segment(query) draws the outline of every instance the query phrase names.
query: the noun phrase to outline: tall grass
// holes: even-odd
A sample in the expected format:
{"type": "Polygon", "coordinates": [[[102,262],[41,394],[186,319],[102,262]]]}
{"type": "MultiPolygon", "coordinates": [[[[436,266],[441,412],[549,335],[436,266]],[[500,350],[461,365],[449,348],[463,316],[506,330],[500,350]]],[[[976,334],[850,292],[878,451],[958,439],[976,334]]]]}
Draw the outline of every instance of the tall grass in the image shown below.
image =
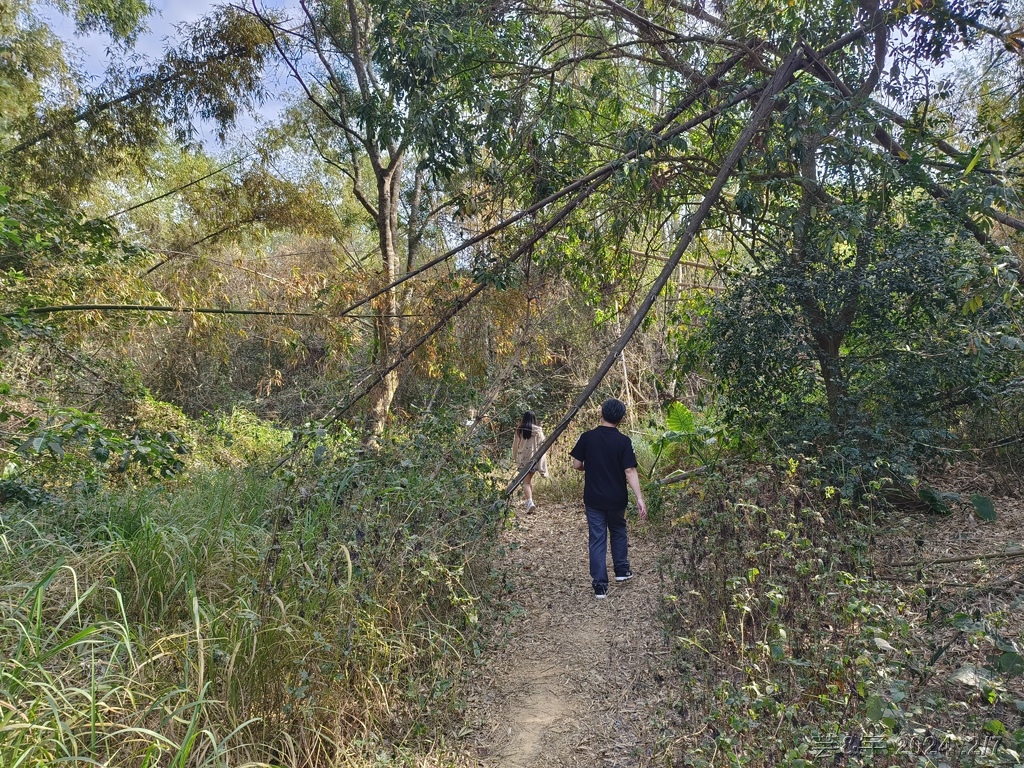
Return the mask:
{"type": "Polygon", "coordinates": [[[121,766],[365,765],[387,753],[394,764],[413,764],[437,748],[434,734],[453,702],[453,688],[473,644],[479,606],[491,569],[488,556],[499,513],[494,490],[482,478],[488,470],[472,453],[437,449],[438,442],[397,435],[378,451],[363,454],[353,445],[335,446],[334,463],[290,486],[247,473],[212,473],[170,490],[159,486],[74,500],[43,509],[0,509],[0,545],[8,556],[0,571],[0,766],[48,766],[63,761],[121,766]]]}
{"type": "Polygon", "coordinates": [[[243,728],[227,729],[220,703],[207,697],[207,685],[191,685],[186,674],[181,685],[151,673],[158,656],[135,635],[124,610],[108,619],[89,616],[89,605],[98,589],[76,590],[77,575],[69,566],[61,566],[27,589],[14,601],[9,587],[4,590],[2,637],[7,656],[0,669],[0,766],[51,766],[66,761],[82,764],[171,766],[253,765],[262,763],[244,759],[231,760],[233,753],[246,751],[237,736],[243,728]],[[47,610],[57,602],[54,593],[70,588],[72,599],[61,616],[47,610]]]}

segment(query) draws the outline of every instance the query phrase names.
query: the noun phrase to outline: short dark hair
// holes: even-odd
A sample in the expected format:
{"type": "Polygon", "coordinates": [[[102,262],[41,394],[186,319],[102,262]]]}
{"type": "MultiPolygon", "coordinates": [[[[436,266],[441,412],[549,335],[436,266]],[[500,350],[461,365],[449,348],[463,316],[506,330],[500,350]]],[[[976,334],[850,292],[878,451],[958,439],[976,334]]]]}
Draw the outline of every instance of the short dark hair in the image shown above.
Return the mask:
{"type": "Polygon", "coordinates": [[[601,413],[604,420],[611,424],[617,424],[621,422],[626,413],[626,405],[618,399],[608,398],[602,405],[601,413]]]}

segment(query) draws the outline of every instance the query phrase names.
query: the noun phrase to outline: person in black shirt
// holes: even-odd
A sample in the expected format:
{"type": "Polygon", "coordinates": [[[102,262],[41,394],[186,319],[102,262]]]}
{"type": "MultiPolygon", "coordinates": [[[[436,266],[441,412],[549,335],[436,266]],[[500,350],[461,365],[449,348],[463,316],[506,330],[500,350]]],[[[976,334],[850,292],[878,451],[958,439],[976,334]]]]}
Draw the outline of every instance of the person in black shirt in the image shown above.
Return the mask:
{"type": "Polygon", "coordinates": [[[616,428],[626,414],[625,404],[616,399],[607,399],[602,406],[602,420],[599,426],[582,434],[570,453],[574,469],[585,473],[584,495],[583,499],[589,526],[589,553],[590,571],[595,597],[601,599],[606,598],[608,589],[607,554],[609,537],[616,581],[625,581],[633,577],[628,558],[628,542],[625,513],[628,500],[627,483],[635,495],[640,521],[646,520],[647,508],[640,488],[636,459],[631,440],[616,428]]]}

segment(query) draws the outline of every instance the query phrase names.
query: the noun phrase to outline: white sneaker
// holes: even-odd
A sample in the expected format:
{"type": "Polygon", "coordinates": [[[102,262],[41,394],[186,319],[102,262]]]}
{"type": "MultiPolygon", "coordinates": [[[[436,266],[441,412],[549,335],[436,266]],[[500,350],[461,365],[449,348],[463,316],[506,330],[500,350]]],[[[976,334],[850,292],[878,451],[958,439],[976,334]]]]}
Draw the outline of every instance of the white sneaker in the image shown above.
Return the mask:
{"type": "Polygon", "coordinates": [[[536,508],[536,504],[535,504],[532,499],[526,501],[526,513],[529,514],[532,510],[536,508]]]}

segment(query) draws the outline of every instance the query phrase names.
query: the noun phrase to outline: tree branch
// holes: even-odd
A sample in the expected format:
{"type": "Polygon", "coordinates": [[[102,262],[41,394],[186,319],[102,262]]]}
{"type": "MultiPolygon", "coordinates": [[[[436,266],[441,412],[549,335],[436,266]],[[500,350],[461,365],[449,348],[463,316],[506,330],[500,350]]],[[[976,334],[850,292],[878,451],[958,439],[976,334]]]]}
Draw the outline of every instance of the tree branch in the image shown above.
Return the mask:
{"type": "Polygon", "coordinates": [[[568,426],[591,396],[640,326],[662,290],[670,279],[683,255],[696,235],[755,134],[770,114],[777,97],[788,85],[799,66],[801,56],[799,47],[795,47],[787,56],[768,84],[758,87],[764,91],[747,124],[738,138],[698,209],[693,215],[671,256],[616,343],[566,414],[548,437],[505,489],[506,499],[512,494],[540,458],[568,426]]]}
{"type": "Polygon", "coordinates": [[[1004,558],[1024,557],[1024,548],[1019,547],[999,552],[987,553],[939,558],[934,560],[914,561],[907,561],[899,563],[884,563],[880,564],[888,567],[897,568],[925,567],[935,565],[1004,558]]]}
{"type": "Polygon", "coordinates": [[[224,308],[206,308],[178,307],[162,305],[83,304],[78,305],[63,305],[25,308],[17,311],[2,313],[0,317],[13,318],[28,314],[37,315],[44,315],[68,312],[81,312],[88,311],[201,314],[290,316],[301,317],[322,317],[323,315],[312,312],[277,310],[259,310],[224,308]]]}
{"type": "Polygon", "coordinates": [[[155,197],[153,197],[111,214],[106,217],[108,220],[131,212],[184,190],[210,178],[240,163],[252,155],[246,155],[218,168],[207,174],[168,191],[155,197]]]}

